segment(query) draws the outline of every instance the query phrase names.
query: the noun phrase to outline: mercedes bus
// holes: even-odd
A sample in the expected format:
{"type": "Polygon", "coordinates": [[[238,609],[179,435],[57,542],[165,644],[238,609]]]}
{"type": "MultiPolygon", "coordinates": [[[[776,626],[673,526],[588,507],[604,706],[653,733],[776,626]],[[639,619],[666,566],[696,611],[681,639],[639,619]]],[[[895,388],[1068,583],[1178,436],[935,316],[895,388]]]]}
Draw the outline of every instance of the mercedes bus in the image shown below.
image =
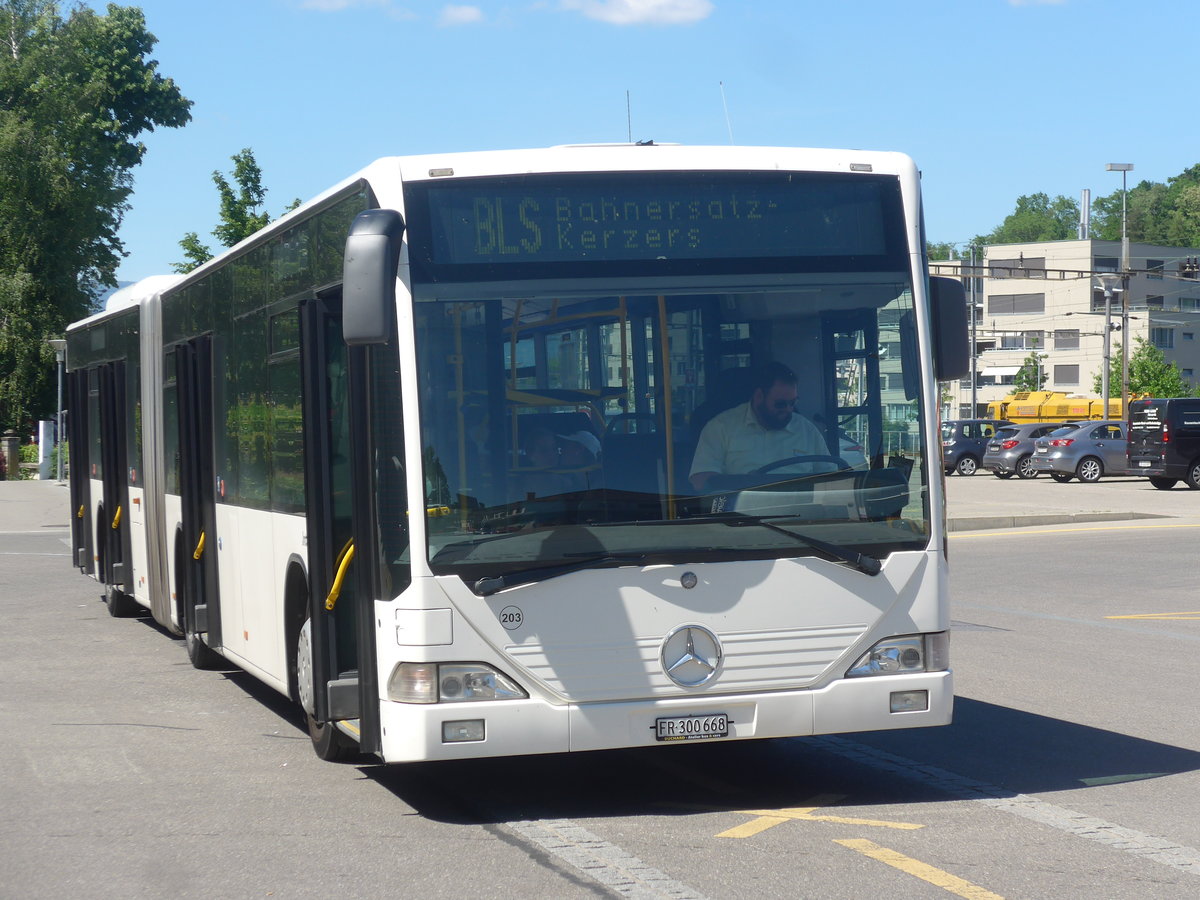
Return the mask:
{"type": "Polygon", "coordinates": [[[904,154],[791,148],[585,145],[381,159],[185,276],[153,278],[120,292],[104,311],[67,329],[74,564],[100,582],[113,615],[148,613],[182,638],[195,667],[237,666],[295,700],[323,759],[365,752],[391,762],[532,754],[941,725],[952,717],[946,536],[937,385],[967,371],[966,310],[961,284],[927,275],[918,169],[904,154]],[[707,423],[737,407],[751,426],[760,392],[753,375],[768,363],[791,370],[798,385],[792,410],[818,442],[766,461],[698,487],[692,460],[707,423]]]}

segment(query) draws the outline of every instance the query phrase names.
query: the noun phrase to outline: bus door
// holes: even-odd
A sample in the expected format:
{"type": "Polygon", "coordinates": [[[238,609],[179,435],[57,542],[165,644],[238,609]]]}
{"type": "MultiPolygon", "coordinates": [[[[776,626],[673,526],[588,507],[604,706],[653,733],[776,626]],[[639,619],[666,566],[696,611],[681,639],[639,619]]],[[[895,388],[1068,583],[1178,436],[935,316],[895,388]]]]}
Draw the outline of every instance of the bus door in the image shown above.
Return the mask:
{"type": "Polygon", "coordinates": [[[206,635],[204,643],[215,649],[222,646],[217,570],[215,506],[216,498],[213,463],[213,357],[212,336],[204,335],[176,347],[175,356],[177,390],[183,544],[176,579],[183,596],[180,620],[190,641],[197,635],[206,635]]]}
{"type": "Polygon", "coordinates": [[[340,299],[308,300],[301,308],[301,353],[303,366],[310,605],[315,718],[319,723],[357,718],[360,750],[370,753],[380,750],[379,700],[375,643],[375,600],[394,598],[408,584],[407,504],[404,491],[404,460],[395,344],[348,348],[343,340],[340,299]]]}
{"type": "Polygon", "coordinates": [[[133,592],[129,569],[130,545],[127,450],[125,364],[123,360],[100,365],[97,370],[99,393],[100,422],[91,425],[100,429],[101,476],[104,520],[98,523],[100,567],[98,575],[110,589],[133,592]]]}
{"type": "Polygon", "coordinates": [[[88,435],[88,370],[75,370],[67,374],[67,437],[70,447],[74,448],[74,458],[69,469],[69,488],[70,492],[72,544],[75,564],[81,571],[89,574],[93,573],[93,535],[90,526],[90,467],[88,461],[89,444],[88,435]]]}
{"type": "MultiPolygon", "coordinates": [[[[301,305],[301,352],[304,393],[304,425],[307,493],[306,497],[310,624],[312,645],[314,719],[320,722],[362,718],[363,707],[373,708],[374,702],[363,703],[360,677],[357,592],[355,579],[348,576],[356,554],[353,539],[351,419],[348,401],[348,367],[346,347],[342,339],[340,301],[314,298],[301,305]]],[[[367,611],[367,622],[373,622],[373,615],[367,611]]]]}

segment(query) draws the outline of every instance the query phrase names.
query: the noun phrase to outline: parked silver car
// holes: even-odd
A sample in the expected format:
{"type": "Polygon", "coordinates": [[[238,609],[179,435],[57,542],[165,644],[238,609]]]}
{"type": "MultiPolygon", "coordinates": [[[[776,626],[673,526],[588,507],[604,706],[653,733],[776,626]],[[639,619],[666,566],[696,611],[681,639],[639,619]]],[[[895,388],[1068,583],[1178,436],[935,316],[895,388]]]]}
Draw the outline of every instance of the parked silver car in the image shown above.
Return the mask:
{"type": "Polygon", "coordinates": [[[1064,426],[1066,422],[1037,422],[1008,425],[999,428],[988,442],[981,466],[1003,480],[1016,475],[1023,479],[1035,478],[1040,472],[1033,466],[1034,440],[1064,426]]]}
{"type": "Polygon", "coordinates": [[[1033,467],[1037,470],[1049,472],[1053,480],[1066,483],[1076,476],[1081,482],[1096,482],[1105,474],[1126,474],[1126,427],[1124,422],[1109,420],[1087,420],[1068,424],[1034,441],[1033,467]]]}

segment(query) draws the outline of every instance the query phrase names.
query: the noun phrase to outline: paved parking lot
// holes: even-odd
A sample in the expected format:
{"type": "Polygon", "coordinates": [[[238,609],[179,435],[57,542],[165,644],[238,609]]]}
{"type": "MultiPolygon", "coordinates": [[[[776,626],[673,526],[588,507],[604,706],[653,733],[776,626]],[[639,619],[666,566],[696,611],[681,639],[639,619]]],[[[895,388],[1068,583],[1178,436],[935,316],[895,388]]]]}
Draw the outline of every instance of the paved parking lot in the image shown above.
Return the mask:
{"type": "Polygon", "coordinates": [[[1092,485],[1077,482],[1059,483],[1045,476],[1024,480],[1015,478],[1003,480],[984,472],[970,477],[955,475],[947,477],[947,510],[951,530],[956,531],[1157,517],[1200,517],[1200,491],[1192,491],[1181,485],[1169,491],[1154,489],[1147,479],[1107,476],[1092,485]]]}

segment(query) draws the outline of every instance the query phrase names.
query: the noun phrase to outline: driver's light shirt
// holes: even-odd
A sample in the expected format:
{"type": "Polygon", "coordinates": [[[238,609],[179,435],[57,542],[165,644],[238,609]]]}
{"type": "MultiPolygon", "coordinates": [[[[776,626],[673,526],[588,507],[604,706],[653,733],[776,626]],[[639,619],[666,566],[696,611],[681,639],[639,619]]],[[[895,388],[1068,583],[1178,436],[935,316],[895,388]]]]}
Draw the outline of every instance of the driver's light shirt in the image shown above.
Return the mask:
{"type": "MultiPolygon", "coordinates": [[[[828,455],[829,451],[818,429],[803,416],[794,413],[786,427],[776,430],[763,428],[750,404],[745,402],[713,417],[702,430],[689,474],[712,472],[723,474],[747,474],[767,464],[802,455],[828,455]]],[[[780,472],[812,471],[813,464],[800,463],[779,468],[780,472]]]]}

